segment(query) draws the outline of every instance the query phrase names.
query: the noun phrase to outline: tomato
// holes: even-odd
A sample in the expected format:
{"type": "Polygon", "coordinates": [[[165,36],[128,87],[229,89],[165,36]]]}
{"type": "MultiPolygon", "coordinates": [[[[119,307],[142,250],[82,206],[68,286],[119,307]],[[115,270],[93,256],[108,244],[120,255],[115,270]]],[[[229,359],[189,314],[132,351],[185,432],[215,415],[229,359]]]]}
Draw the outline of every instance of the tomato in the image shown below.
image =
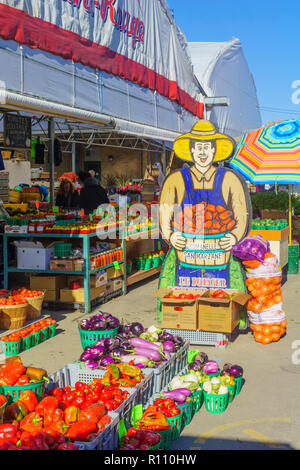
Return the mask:
{"type": "Polygon", "coordinates": [[[284,328],[287,326],[287,321],[285,320],[281,322],[280,325],[283,329],[284,328]]]}
{"type": "Polygon", "coordinates": [[[270,328],[272,333],[274,333],[278,334],[280,331],[280,327],[276,325],[272,325],[270,328]]]}
{"type": "Polygon", "coordinates": [[[264,337],[261,333],[254,333],[254,336],[256,341],[261,343],[264,337]]]}

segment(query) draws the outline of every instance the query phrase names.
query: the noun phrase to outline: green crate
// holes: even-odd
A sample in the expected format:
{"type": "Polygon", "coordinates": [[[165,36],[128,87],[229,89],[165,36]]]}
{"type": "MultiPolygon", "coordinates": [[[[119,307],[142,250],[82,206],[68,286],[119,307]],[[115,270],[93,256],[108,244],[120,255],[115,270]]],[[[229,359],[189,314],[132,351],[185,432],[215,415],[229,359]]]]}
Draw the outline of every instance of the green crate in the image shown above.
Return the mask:
{"type": "Polygon", "coordinates": [[[38,399],[43,397],[45,389],[45,384],[46,382],[47,381],[43,380],[41,381],[21,386],[8,386],[0,385],[0,394],[1,394],[5,395],[8,400],[8,402],[13,402],[18,400],[20,395],[27,390],[32,390],[36,395],[38,399]]]}
{"type": "Polygon", "coordinates": [[[31,337],[30,335],[26,337],[24,337],[22,338],[22,342],[21,349],[24,350],[28,350],[31,346],[31,337]]]}
{"type": "Polygon", "coordinates": [[[182,429],[186,426],[191,422],[193,416],[194,402],[195,401],[191,400],[181,405],[177,405],[178,408],[183,412],[182,421],[181,425],[182,429]]]}
{"type": "Polygon", "coordinates": [[[52,324],[54,325],[49,325],[47,326],[48,330],[48,338],[54,337],[56,332],[56,328],[57,324],[52,324]]]}
{"type": "Polygon", "coordinates": [[[31,339],[31,345],[34,346],[38,345],[40,342],[40,331],[39,331],[35,333],[30,333],[31,339]]]}
{"type": "Polygon", "coordinates": [[[205,406],[207,411],[215,414],[224,412],[226,410],[228,405],[229,393],[224,394],[220,395],[209,394],[205,392],[204,393],[204,400],[205,406]]]}
{"type": "Polygon", "coordinates": [[[3,354],[6,356],[14,356],[20,353],[21,349],[21,345],[22,343],[21,338],[20,340],[11,342],[8,342],[2,341],[3,354]]]}
{"type": "Polygon", "coordinates": [[[202,406],[204,399],[203,390],[198,390],[194,392],[189,396],[193,399],[193,412],[194,414],[198,412],[202,406]]]}
{"type": "Polygon", "coordinates": [[[172,431],[171,434],[171,440],[173,440],[177,439],[180,435],[181,430],[182,428],[183,410],[181,410],[179,415],[172,417],[166,417],[166,418],[168,422],[171,426],[172,431]]]}
{"type": "Polygon", "coordinates": [[[55,243],[54,246],[54,255],[57,257],[67,257],[71,255],[72,245],[71,243],[55,243]]]}
{"type": "Polygon", "coordinates": [[[83,330],[79,328],[78,328],[83,349],[94,344],[98,339],[105,338],[112,338],[117,335],[118,328],[107,330],[96,331],[96,330],[92,331],[88,330],[83,330]]]}
{"type": "Polygon", "coordinates": [[[236,394],[237,396],[240,392],[243,384],[243,377],[238,377],[240,378],[236,378],[234,379],[236,386],[235,396],[236,394]]]}
{"type": "Polygon", "coordinates": [[[228,388],[229,397],[228,399],[228,403],[231,403],[233,400],[236,394],[236,384],[232,385],[229,385],[228,388]]]}

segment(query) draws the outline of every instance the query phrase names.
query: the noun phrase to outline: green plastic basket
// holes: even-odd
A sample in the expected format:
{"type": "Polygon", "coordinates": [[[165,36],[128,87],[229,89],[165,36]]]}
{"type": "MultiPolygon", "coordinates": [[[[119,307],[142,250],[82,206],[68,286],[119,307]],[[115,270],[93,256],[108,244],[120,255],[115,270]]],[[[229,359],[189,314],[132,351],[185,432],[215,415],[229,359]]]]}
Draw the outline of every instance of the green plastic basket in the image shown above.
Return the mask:
{"type": "Polygon", "coordinates": [[[55,336],[56,328],[57,324],[52,324],[54,325],[48,325],[48,338],[54,337],[55,336]]]}
{"type": "Polygon", "coordinates": [[[240,392],[243,384],[243,377],[238,377],[240,378],[236,378],[234,379],[236,386],[235,396],[236,394],[237,396],[240,392]]]}
{"type": "Polygon", "coordinates": [[[25,391],[27,390],[31,390],[36,394],[37,398],[42,398],[44,394],[46,380],[41,381],[21,386],[8,386],[0,385],[0,394],[1,394],[5,395],[9,402],[18,400],[20,395],[25,391]]]}
{"type": "Polygon", "coordinates": [[[16,341],[10,342],[2,341],[3,354],[6,356],[14,356],[21,352],[22,339],[16,341]]]}
{"type": "Polygon", "coordinates": [[[220,370],[219,368],[218,372],[214,373],[207,373],[206,375],[210,377],[210,378],[215,377],[221,376],[220,375],[220,370]]]}
{"type": "Polygon", "coordinates": [[[7,400],[0,408],[0,424],[3,424],[3,420],[5,409],[8,403],[7,400]]]}
{"type": "Polygon", "coordinates": [[[233,400],[236,394],[236,384],[228,386],[228,392],[229,394],[228,403],[231,403],[233,400]]]}
{"type": "Polygon", "coordinates": [[[21,349],[24,350],[28,350],[31,346],[31,337],[30,335],[26,337],[24,337],[22,338],[22,342],[21,349]]]}
{"type": "Polygon", "coordinates": [[[161,435],[161,441],[158,443],[156,448],[160,450],[169,450],[172,438],[172,428],[170,428],[170,429],[162,431],[155,431],[161,435]]]}
{"type": "Polygon", "coordinates": [[[107,330],[96,331],[96,330],[92,331],[88,330],[83,330],[79,328],[78,328],[80,335],[81,343],[84,350],[87,346],[93,345],[98,339],[105,338],[112,338],[117,334],[118,328],[107,330]]]}
{"type": "Polygon", "coordinates": [[[153,259],[152,263],[152,267],[158,267],[160,264],[160,257],[158,256],[154,256],[153,259]]]}
{"type": "Polygon", "coordinates": [[[166,417],[166,418],[168,422],[171,426],[172,431],[171,432],[171,440],[173,440],[177,439],[180,435],[181,430],[182,428],[183,410],[181,410],[179,415],[172,417],[166,417]]]}
{"type": "Polygon", "coordinates": [[[182,419],[181,426],[182,429],[190,423],[192,419],[193,415],[194,404],[193,400],[191,400],[181,405],[177,405],[177,406],[183,413],[182,419]]]}
{"type": "Polygon", "coordinates": [[[47,327],[40,329],[40,343],[43,342],[48,339],[48,327],[47,327]]]}
{"type": "Polygon", "coordinates": [[[214,414],[221,413],[225,411],[228,405],[229,393],[224,394],[220,395],[209,394],[205,392],[204,393],[204,400],[205,406],[207,411],[214,414]]]}
{"type": "Polygon", "coordinates": [[[203,390],[198,390],[194,392],[189,396],[193,399],[193,412],[194,414],[198,412],[202,406],[204,399],[203,390]]]}
{"type": "Polygon", "coordinates": [[[31,345],[34,346],[38,345],[40,342],[40,331],[39,331],[35,333],[30,333],[31,339],[31,345]]]}
{"type": "Polygon", "coordinates": [[[57,257],[68,257],[71,255],[72,245],[71,243],[55,243],[54,246],[54,255],[57,257]]]}

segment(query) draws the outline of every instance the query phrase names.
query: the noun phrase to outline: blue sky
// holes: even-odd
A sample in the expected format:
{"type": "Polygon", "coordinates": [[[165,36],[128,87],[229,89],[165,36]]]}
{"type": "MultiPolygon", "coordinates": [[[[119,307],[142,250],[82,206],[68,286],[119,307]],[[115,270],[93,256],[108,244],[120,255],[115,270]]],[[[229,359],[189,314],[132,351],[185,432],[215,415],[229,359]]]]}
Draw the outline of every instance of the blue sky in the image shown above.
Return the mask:
{"type": "Polygon", "coordinates": [[[227,41],[235,37],[240,39],[249,68],[254,77],[263,123],[283,119],[300,119],[300,8],[300,0],[205,0],[168,0],[168,4],[174,12],[176,22],[183,31],[188,41],[208,42],[213,41],[227,41]],[[292,84],[298,80],[299,83],[295,83],[296,88],[292,89],[292,84]]]}

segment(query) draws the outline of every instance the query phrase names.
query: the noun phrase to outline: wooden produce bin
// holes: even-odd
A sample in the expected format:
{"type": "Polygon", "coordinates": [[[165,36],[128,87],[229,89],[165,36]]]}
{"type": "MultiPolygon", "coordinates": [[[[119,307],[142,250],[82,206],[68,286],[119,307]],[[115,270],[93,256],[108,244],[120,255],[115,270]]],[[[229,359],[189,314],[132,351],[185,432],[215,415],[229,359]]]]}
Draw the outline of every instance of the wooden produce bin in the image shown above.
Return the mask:
{"type": "Polygon", "coordinates": [[[204,297],[200,297],[197,302],[198,308],[198,329],[205,331],[228,333],[232,333],[239,323],[241,311],[251,296],[238,290],[225,289],[224,291],[229,294],[236,294],[230,299],[223,299],[204,297]]]}
{"type": "Polygon", "coordinates": [[[270,251],[276,255],[279,261],[279,263],[282,268],[288,264],[288,256],[289,234],[289,226],[288,226],[281,230],[251,230],[249,234],[250,236],[255,235],[261,235],[264,239],[269,241],[270,245],[270,251]]]}

